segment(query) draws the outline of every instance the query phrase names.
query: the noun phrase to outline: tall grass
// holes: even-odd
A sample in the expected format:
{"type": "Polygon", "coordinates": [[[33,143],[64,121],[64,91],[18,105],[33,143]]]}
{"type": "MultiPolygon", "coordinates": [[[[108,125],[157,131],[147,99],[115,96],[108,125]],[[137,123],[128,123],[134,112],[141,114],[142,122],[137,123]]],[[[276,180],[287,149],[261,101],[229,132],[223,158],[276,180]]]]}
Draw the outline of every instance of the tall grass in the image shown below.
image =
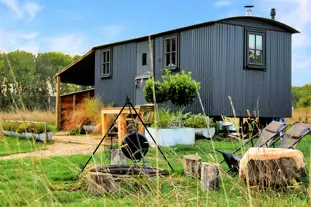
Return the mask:
{"type": "Polygon", "coordinates": [[[0,121],[11,120],[31,121],[44,122],[55,125],[55,113],[54,113],[50,111],[44,111],[36,110],[32,111],[24,110],[18,110],[20,111],[1,112],[0,110],[0,121]]]}
{"type": "Polygon", "coordinates": [[[311,107],[308,108],[294,109],[292,111],[292,117],[287,119],[287,120],[289,123],[298,122],[302,122],[300,121],[311,124],[311,107]]]}

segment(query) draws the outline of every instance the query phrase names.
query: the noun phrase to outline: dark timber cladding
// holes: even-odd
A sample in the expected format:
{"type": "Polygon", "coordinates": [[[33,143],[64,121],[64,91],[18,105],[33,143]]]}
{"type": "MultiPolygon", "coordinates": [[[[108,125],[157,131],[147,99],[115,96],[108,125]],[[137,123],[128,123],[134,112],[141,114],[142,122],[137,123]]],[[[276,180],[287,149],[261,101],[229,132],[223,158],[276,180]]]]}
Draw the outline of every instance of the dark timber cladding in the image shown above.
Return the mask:
{"type": "MultiPolygon", "coordinates": [[[[178,65],[176,72],[183,70],[192,72],[192,77],[201,83],[200,95],[205,113],[211,116],[229,116],[246,117],[248,109],[251,113],[256,110],[256,116],[263,117],[291,117],[291,35],[299,32],[289,26],[277,21],[260,17],[242,16],[217,20],[189,26],[151,35],[153,51],[154,77],[160,79],[161,71],[165,68],[164,49],[164,39],[173,36],[177,37],[178,49],[176,60],[178,65]],[[252,32],[262,35],[262,49],[260,45],[254,49],[248,47],[248,34],[252,32]],[[262,62],[256,59],[255,63],[262,63],[260,70],[252,65],[251,59],[246,61],[248,54],[254,50],[256,54],[258,47],[262,55],[262,62]],[[231,105],[229,97],[233,100],[231,105]]],[[[148,36],[99,46],[93,48],[76,62],[67,67],[56,75],[62,77],[60,81],[84,85],[91,84],[95,85],[95,95],[100,97],[107,103],[122,107],[126,94],[133,100],[134,104],[141,104],[142,87],[147,79],[142,78],[137,81],[137,77],[147,77],[145,73],[151,71],[148,46],[148,36]],[[109,70],[110,74],[103,76],[101,71],[104,64],[103,51],[110,51],[109,70]]],[[[198,100],[186,109],[195,113],[202,113],[202,107],[198,100]]]]}

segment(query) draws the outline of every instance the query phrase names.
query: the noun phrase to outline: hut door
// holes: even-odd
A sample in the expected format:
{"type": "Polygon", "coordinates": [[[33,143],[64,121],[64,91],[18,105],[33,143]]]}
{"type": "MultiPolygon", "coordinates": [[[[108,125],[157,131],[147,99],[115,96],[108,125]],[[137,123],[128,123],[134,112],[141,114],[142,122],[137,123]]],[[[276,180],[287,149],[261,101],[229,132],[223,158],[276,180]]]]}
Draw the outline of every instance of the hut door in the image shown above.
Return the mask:
{"type": "Polygon", "coordinates": [[[146,103],[146,102],[143,95],[143,89],[148,78],[151,77],[151,63],[149,53],[149,45],[148,41],[144,41],[146,42],[141,42],[137,44],[137,74],[135,80],[135,88],[136,86],[135,93],[135,97],[136,105],[141,105],[146,103]]]}

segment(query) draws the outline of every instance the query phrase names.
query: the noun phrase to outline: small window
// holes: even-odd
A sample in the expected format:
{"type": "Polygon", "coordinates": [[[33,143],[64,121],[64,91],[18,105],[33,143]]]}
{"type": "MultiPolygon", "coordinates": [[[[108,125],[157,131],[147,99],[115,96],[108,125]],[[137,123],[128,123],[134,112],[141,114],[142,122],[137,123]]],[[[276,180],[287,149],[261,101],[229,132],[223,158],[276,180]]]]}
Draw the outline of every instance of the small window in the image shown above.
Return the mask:
{"type": "Polygon", "coordinates": [[[176,69],[178,64],[178,47],[177,36],[171,36],[173,37],[168,37],[164,39],[164,64],[165,68],[170,69],[176,69]]]}
{"type": "Polygon", "coordinates": [[[102,54],[103,54],[101,74],[101,77],[109,77],[111,73],[111,54],[110,49],[106,49],[108,50],[104,50],[102,54]]]}
{"type": "Polygon", "coordinates": [[[260,32],[247,30],[246,35],[246,53],[245,51],[246,57],[245,56],[246,62],[246,66],[249,68],[254,68],[265,69],[265,34],[264,32],[260,32]]]}
{"type": "Polygon", "coordinates": [[[147,53],[142,53],[142,64],[143,66],[147,65],[147,53]]]}

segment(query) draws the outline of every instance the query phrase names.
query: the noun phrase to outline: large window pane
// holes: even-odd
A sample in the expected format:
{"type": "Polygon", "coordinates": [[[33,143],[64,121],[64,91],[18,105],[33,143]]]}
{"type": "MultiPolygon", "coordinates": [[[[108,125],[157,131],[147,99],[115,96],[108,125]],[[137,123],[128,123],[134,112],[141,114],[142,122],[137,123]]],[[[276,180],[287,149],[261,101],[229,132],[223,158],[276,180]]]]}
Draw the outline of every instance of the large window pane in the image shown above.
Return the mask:
{"type": "Polygon", "coordinates": [[[110,69],[109,66],[110,63],[106,63],[106,74],[109,74],[110,71],[108,70],[110,69]]]}
{"type": "Polygon", "coordinates": [[[110,52],[108,50],[106,53],[106,62],[109,62],[110,60],[110,52]]]}
{"type": "Polygon", "coordinates": [[[175,67],[176,63],[176,53],[174,52],[170,55],[172,55],[172,65],[174,65],[175,67]]]}
{"type": "Polygon", "coordinates": [[[105,64],[106,60],[106,52],[103,52],[103,61],[105,64]]]}
{"type": "Polygon", "coordinates": [[[176,39],[174,37],[172,40],[172,51],[176,51],[176,39]]]}
{"type": "Polygon", "coordinates": [[[255,50],[249,50],[249,63],[250,63],[254,64],[255,62],[255,50]]]}
{"type": "Polygon", "coordinates": [[[262,38],[263,40],[262,35],[256,35],[256,49],[262,50],[263,46],[262,48],[262,38]]]}
{"type": "Polygon", "coordinates": [[[165,41],[166,45],[166,52],[170,52],[171,48],[170,41],[170,39],[166,39],[165,41]]]}
{"type": "Polygon", "coordinates": [[[103,64],[102,74],[105,75],[106,73],[106,64],[103,64]]]}
{"type": "Polygon", "coordinates": [[[166,66],[170,66],[170,54],[168,54],[170,53],[166,54],[166,66]]]}
{"type": "Polygon", "coordinates": [[[263,62],[263,56],[262,51],[256,51],[256,64],[262,64],[263,62]]]}
{"type": "Polygon", "coordinates": [[[249,49],[255,49],[255,35],[251,34],[249,34],[249,49]]]}

